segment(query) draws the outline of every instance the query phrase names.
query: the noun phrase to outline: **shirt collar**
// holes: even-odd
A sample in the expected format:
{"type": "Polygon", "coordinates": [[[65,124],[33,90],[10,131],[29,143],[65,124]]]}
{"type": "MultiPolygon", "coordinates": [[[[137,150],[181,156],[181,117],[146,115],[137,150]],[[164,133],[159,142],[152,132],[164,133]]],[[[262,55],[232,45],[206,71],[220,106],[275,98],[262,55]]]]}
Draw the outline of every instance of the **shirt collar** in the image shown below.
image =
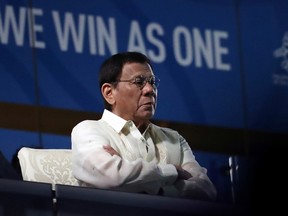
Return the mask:
{"type": "Polygon", "coordinates": [[[118,133],[120,132],[127,122],[127,121],[113,113],[106,109],[105,108],[102,116],[102,119],[106,122],[118,133]]]}
{"type": "MultiPolygon", "coordinates": [[[[130,120],[128,121],[118,116],[110,111],[106,109],[105,108],[102,116],[102,120],[104,120],[106,122],[118,133],[124,128],[127,123],[134,123],[130,120]]],[[[148,131],[151,126],[151,122],[146,129],[144,133],[144,134],[148,131]]]]}

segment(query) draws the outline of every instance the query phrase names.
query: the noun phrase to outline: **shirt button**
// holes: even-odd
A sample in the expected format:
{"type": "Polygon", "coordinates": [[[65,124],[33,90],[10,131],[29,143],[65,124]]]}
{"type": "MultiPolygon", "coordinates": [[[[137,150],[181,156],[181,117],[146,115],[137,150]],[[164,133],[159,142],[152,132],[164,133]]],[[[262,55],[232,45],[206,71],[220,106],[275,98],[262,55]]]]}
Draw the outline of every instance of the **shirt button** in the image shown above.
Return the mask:
{"type": "Polygon", "coordinates": [[[144,142],[145,142],[145,140],[142,136],[141,141],[144,142]]]}

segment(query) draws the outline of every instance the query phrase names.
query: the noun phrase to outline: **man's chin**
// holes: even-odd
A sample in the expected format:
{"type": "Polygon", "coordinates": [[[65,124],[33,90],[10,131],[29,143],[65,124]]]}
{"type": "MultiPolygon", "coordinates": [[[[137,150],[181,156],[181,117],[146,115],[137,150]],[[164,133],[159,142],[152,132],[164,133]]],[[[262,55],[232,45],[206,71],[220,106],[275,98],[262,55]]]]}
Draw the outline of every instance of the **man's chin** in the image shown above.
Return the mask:
{"type": "Polygon", "coordinates": [[[142,118],[151,119],[153,117],[155,112],[153,108],[152,110],[144,110],[141,115],[144,117],[142,118]]]}

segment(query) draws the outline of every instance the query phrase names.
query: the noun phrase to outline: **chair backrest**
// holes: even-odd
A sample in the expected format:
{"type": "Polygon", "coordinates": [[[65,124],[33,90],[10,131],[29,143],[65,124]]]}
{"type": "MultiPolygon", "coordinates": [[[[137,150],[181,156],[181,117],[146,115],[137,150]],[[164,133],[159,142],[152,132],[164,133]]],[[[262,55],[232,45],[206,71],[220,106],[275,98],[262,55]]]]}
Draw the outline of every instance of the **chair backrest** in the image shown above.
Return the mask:
{"type": "Polygon", "coordinates": [[[78,185],[77,181],[72,174],[72,149],[39,149],[23,147],[18,151],[18,157],[21,168],[21,172],[22,174],[23,180],[28,181],[42,182],[47,183],[52,183],[53,187],[57,184],[72,185],[78,185]]]}

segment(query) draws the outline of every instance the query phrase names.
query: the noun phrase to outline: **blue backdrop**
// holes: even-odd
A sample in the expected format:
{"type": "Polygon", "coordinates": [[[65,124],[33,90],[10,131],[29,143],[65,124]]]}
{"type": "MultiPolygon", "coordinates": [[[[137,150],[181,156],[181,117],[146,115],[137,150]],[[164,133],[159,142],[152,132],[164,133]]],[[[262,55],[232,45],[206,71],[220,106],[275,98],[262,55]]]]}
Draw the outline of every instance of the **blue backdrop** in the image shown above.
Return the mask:
{"type": "Polygon", "coordinates": [[[102,112],[102,103],[97,82],[98,69],[103,60],[114,53],[129,50],[144,52],[152,59],[156,75],[162,80],[159,89],[159,101],[155,119],[234,128],[244,128],[276,132],[287,132],[288,110],[287,38],[285,48],[285,32],[288,32],[287,23],[288,15],[287,11],[288,5],[287,1],[232,1],[226,0],[216,1],[167,0],[164,5],[161,0],[145,1],[124,1],[108,0],[86,1],[53,1],[49,0],[35,1],[1,1],[0,0],[0,77],[0,101],[27,104],[38,104],[43,106],[88,111],[102,112]]]}

